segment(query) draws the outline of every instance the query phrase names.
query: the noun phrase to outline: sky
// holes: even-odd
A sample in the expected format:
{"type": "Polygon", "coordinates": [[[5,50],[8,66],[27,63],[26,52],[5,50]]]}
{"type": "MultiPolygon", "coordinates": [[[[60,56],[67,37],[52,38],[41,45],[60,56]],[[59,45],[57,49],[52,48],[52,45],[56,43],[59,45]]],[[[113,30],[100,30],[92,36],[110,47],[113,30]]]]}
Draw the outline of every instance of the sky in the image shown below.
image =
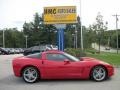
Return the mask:
{"type": "MultiPolygon", "coordinates": [[[[120,15],[120,0],[0,0],[0,29],[7,28],[12,28],[17,27],[20,31],[22,28],[23,24],[25,21],[28,22],[32,21],[35,13],[38,12],[39,14],[43,13],[43,8],[47,6],[76,6],[77,8],[77,15],[80,15],[82,21],[82,25],[85,25],[87,27],[91,24],[95,23],[95,19],[99,11],[103,17],[104,22],[108,21],[108,29],[115,29],[115,17],[111,16],[115,14],[116,14],[120,15]],[[80,6],[81,4],[81,8],[80,10],[80,6]]],[[[117,19],[119,19],[118,24],[118,28],[120,28],[120,17],[117,19]]]]}

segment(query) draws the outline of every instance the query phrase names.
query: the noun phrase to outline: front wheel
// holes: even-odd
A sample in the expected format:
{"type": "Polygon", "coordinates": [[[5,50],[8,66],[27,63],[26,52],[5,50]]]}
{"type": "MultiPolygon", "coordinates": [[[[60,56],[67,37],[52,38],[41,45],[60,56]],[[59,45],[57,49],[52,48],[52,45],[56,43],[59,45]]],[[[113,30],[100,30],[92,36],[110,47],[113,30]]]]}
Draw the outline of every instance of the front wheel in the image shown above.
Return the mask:
{"type": "Polygon", "coordinates": [[[91,74],[91,78],[94,80],[100,82],[98,81],[102,81],[106,79],[107,77],[107,73],[106,69],[102,66],[97,66],[93,68],[91,74]]]}
{"type": "Polygon", "coordinates": [[[37,81],[39,77],[39,75],[37,69],[33,67],[27,67],[23,70],[22,74],[23,80],[28,83],[33,83],[37,81]]]}

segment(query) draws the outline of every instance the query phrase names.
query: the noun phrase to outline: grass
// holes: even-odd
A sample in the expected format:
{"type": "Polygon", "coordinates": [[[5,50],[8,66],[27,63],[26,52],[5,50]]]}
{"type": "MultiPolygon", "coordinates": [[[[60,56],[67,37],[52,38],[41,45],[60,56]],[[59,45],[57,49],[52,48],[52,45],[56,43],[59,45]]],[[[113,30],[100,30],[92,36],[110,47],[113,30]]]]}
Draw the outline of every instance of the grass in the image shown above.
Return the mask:
{"type": "Polygon", "coordinates": [[[95,52],[95,54],[87,52],[87,56],[90,57],[96,58],[109,63],[115,66],[120,66],[120,54],[113,53],[109,53],[101,52],[100,54],[96,54],[95,52]]]}
{"type": "Polygon", "coordinates": [[[101,52],[100,54],[98,51],[96,51],[95,49],[92,49],[92,48],[91,49],[86,49],[84,52],[84,53],[79,52],[81,51],[81,49],[73,49],[73,48],[68,48],[66,49],[66,52],[70,53],[71,54],[75,56],[77,56],[80,57],[80,55],[82,56],[88,56],[88,57],[92,57],[107,62],[115,66],[120,66],[120,54],[116,54],[117,53],[101,52]],[[80,54],[80,55],[79,55],[80,54]]]}

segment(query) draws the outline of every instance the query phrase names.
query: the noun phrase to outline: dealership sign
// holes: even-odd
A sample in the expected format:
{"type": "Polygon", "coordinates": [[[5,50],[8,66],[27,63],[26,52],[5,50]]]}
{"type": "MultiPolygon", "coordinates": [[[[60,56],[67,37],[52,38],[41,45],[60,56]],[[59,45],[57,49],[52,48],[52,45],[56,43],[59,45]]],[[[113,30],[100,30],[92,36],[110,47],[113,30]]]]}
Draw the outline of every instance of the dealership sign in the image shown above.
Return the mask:
{"type": "Polygon", "coordinates": [[[77,22],[76,13],[76,6],[58,6],[56,7],[44,7],[44,24],[63,24],[72,23],[76,23],[77,22]]]}

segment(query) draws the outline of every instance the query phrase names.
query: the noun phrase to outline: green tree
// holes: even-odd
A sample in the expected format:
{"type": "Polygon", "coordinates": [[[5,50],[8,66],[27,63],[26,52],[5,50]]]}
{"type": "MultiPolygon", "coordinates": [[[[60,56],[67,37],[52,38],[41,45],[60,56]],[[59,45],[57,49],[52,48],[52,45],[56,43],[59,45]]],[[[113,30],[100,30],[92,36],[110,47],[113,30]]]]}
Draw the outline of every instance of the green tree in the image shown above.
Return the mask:
{"type": "Polygon", "coordinates": [[[106,29],[107,31],[107,23],[105,22],[104,24],[103,17],[100,12],[99,12],[96,18],[96,23],[91,26],[93,26],[93,30],[94,30],[96,34],[96,39],[97,37],[96,41],[99,45],[99,53],[100,51],[100,45],[102,44],[103,46],[104,42],[104,33],[106,29]]]}
{"type": "MultiPolygon", "coordinates": [[[[1,30],[4,30],[5,38],[5,47],[14,48],[12,47],[17,48],[19,48],[17,47],[23,48],[24,46],[23,40],[24,42],[23,33],[22,32],[17,30],[17,28],[6,28],[1,30]]],[[[1,32],[3,31],[0,31],[0,34],[1,38],[0,36],[1,41],[0,39],[1,43],[1,47],[3,44],[2,45],[3,41],[2,43],[3,36],[1,32]]]]}
{"type": "Polygon", "coordinates": [[[33,22],[27,23],[25,22],[23,26],[23,31],[25,36],[26,34],[28,37],[28,47],[35,46],[33,45],[46,44],[55,44],[56,38],[56,28],[52,25],[44,25],[43,20],[42,14],[41,17],[37,12],[34,16],[34,18],[33,22]]]}

